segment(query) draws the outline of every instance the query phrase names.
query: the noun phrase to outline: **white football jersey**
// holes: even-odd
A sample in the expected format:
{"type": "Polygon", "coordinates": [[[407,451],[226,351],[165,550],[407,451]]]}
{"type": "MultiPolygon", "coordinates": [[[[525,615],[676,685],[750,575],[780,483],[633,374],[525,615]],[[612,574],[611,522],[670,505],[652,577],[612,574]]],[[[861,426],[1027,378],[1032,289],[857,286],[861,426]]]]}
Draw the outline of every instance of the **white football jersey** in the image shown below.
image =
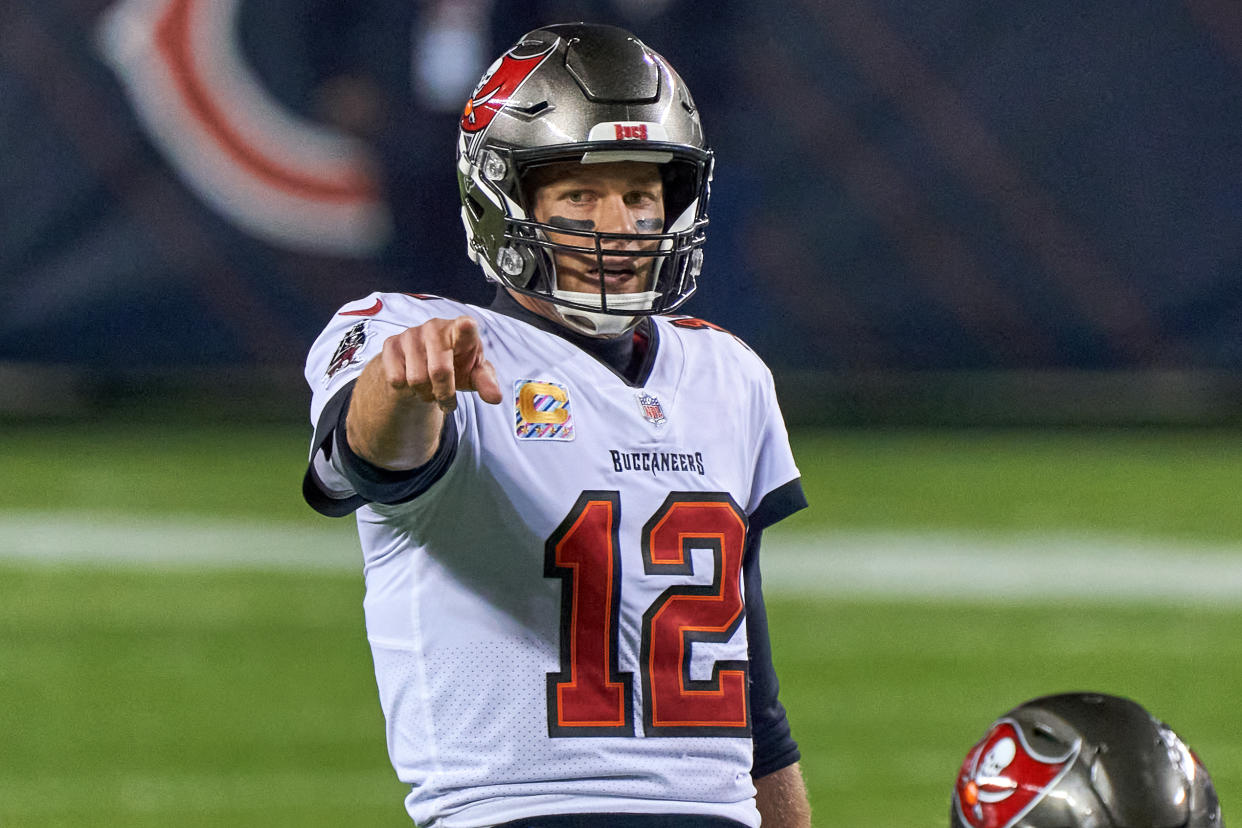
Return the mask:
{"type": "MultiPolygon", "coordinates": [[[[770,373],[759,358],[731,334],[695,319],[657,316],[654,364],[642,387],[631,386],[609,367],[563,338],[501,313],[434,297],[378,293],[342,308],[312,347],[306,368],[316,425],[329,400],[356,377],[387,337],[432,318],[468,315],[477,320],[485,355],[495,367],[505,400],[492,406],[471,393],[458,393],[456,455],[441,478],[407,503],[363,505],[357,512],[366,583],[365,615],[393,766],[411,788],[406,807],[418,825],[463,828],[552,813],[640,812],[714,814],[757,827],[751,766],[742,558],[749,517],[768,494],[798,478],[770,373]]],[[[348,498],[352,487],[318,450],[312,458],[322,490],[335,498],[348,498]]]]}

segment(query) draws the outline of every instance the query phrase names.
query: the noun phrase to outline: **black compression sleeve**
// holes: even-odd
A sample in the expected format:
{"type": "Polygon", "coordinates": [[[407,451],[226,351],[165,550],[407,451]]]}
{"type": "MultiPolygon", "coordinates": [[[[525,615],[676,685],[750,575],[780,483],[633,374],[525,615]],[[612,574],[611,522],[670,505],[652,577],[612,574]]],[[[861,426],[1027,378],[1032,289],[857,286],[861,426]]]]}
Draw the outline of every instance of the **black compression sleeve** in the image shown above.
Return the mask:
{"type": "Polygon", "coordinates": [[[743,567],[746,589],[746,616],[750,669],[750,703],[752,723],[753,758],[752,777],[759,778],[792,764],[800,759],[800,751],[792,735],[785,709],[779,699],[779,684],[772,659],[766,612],[763,600],[759,555],[761,531],[753,530],[748,539],[743,567]]]}
{"type": "Polygon", "coordinates": [[[800,478],[795,478],[768,493],[749,517],[749,527],[752,532],[759,532],[800,510],[808,506],[801,484],[800,478]]]}
{"type": "Polygon", "coordinates": [[[315,469],[314,456],[322,450],[330,460],[334,452],[334,436],[341,410],[352,396],[353,382],[340,389],[330,400],[321,412],[312,441],[312,458],[304,475],[302,488],[305,501],[320,514],[331,517],[342,517],[350,514],[367,502],[355,493],[342,496],[333,493],[321,480],[315,469]]]}
{"type": "Polygon", "coordinates": [[[446,415],[436,453],[424,464],[414,469],[395,471],[376,466],[353,452],[345,438],[345,425],[351,399],[347,398],[341,407],[335,432],[335,449],[339,452],[342,471],[360,497],[370,502],[392,505],[410,501],[427,490],[445,474],[456,454],[458,437],[455,417],[451,414],[446,415]]]}

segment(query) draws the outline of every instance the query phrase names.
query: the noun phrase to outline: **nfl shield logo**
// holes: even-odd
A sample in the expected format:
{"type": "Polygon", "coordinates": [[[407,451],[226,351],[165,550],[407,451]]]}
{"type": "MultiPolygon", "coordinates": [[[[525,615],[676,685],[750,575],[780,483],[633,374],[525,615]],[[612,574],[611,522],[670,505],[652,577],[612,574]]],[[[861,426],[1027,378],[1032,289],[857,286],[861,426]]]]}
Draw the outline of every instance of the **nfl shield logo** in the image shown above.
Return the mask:
{"type": "Polygon", "coordinates": [[[659,428],[666,423],[667,419],[661,404],[659,400],[655,396],[644,391],[641,391],[636,394],[636,398],[643,415],[646,420],[659,428]]]}

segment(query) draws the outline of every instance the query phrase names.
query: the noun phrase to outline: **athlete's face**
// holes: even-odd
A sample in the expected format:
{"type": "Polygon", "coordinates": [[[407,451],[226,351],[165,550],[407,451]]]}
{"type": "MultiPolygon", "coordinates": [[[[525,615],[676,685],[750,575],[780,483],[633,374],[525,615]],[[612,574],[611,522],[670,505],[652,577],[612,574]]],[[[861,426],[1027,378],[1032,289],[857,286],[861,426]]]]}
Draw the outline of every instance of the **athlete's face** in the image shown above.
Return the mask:
{"type": "MultiPolygon", "coordinates": [[[[663,185],[658,165],[644,162],[620,161],[600,164],[561,163],[547,166],[534,172],[531,181],[534,219],[543,223],[572,230],[633,234],[661,233],[664,225],[663,185]]],[[[558,286],[562,290],[599,293],[602,280],[608,293],[633,293],[649,289],[654,257],[634,255],[636,251],[651,251],[657,249],[658,241],[632,240],[605,240],[600,244],[605,253],[601,260],[592,254],[555,251],[558,286]]],[[[588,236],[549,233],[549,240],[555,243],[590,247],[594,244],[588,236]]]]}

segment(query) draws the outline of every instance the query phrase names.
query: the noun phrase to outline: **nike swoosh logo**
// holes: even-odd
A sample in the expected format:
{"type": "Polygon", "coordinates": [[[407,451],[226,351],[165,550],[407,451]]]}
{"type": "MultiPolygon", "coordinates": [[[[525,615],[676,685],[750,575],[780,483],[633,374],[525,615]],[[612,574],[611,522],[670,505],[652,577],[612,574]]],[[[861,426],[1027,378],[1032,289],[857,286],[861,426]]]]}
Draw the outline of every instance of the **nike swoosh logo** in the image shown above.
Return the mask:
{"type": "Polygon", "coordinates": [[[338,314],[345,316],[373,316],[379,313],[383,307],[383,300],[377,299],[374,304],[370,307],[363,309],[348,311],[344,311],[338,314]]]}

